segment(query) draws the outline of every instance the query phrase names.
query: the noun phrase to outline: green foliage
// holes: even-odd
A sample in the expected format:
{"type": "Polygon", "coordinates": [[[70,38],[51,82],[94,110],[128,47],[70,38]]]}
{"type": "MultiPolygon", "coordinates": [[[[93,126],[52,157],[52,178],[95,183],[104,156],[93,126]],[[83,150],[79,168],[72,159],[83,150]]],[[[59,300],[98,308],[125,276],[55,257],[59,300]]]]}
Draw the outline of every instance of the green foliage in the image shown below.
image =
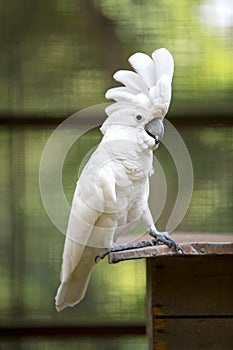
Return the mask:
{"type": "Polygon", "coordinates": [[[127,57],[138,49],[149,54],[156,48],[166,47],[174,54],[176,68],[173,86],[174,92],[171,114],[184,114],[197,113],[201,110],[208,114],[219,111],[228,114],[230,109],[233,80],[231,33],[232,27],[226,25],[224,31],[219,30],[217,23],[203,20],[203,6],[208,4],[212,10],[217,2],[202,0],[196,2],[182,0],[174,4],[173,0],[159,1],[124,1],[124,10],[120,1],[115,0],[59,1],[46,1],[46,7],[43,1],[33,2],[25,0],[18,2],[2,3],[3,29],[0,33],[0,47],[1,51],[0,64],[0,84],[1,88],[0,101],[0,111],[16,114],[38,114],[48,116],[63,115],[91,105],[104,102],[104,93],[113,83],[111,76],[116,69],[128,67],[127,57]]]}

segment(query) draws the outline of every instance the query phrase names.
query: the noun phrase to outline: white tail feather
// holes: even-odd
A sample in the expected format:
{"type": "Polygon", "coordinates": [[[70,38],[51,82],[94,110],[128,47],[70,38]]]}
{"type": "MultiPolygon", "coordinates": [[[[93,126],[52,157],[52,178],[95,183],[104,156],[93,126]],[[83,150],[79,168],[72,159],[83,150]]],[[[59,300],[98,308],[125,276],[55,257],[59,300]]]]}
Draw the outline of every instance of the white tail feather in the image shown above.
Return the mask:
{"type": "Polygon", "coordinates": [[[69,245],[67,248],[66,255],[67,255],[63,262],[61,277],[61,283],[55,298],[56,302],[56,308],[58,312],[65,308],[69,306],[71,307],[80,302],[84,298],[87,288],[93,267],[96,265],[95,260],[95,256],[102,250],[88,246],[84,247],[80,245],[69,240],[69,245]],[[79,250],[80,246],[83,252],[81,256],[76,257],[72,256],[72,252],[73,248],[79,250]],[[67,260],[71,262],[73,266],[73,261],[77,261],[78,258],[78,262],[77,266],[72,270],[70,270],[71,264],[64,264],[67,260]],[[71,255],[67,256],[71,251],[71,255]],[[71,247],[70,251],[67,250],[71,247]]]}

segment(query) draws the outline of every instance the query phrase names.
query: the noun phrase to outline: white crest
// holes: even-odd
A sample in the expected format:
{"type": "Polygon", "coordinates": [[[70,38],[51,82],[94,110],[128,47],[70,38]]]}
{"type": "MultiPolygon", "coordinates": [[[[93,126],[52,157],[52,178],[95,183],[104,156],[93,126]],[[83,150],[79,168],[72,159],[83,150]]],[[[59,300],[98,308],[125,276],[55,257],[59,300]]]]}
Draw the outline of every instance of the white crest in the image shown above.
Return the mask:
{"type": "Polygon", "coordinates": [[[134,53],[128,60],[130,64],[135,71],[125,70],[119,70],[112,76],[116,81],[121,83],[124,86],[108,89],[105,95],[106,98],[115,100],[115,103],[107,107],[105,111],[109,115],[117,109],[120,109],[127,104],[132,104],[141,107],[147,113],[153,114],[154,118],[164,118],[168,110],[171,98],[171,86],[174,69],[174,62],[171,54],[166,48],[161,48],[154,51],[151,57],[143,53],[134,53]]]}

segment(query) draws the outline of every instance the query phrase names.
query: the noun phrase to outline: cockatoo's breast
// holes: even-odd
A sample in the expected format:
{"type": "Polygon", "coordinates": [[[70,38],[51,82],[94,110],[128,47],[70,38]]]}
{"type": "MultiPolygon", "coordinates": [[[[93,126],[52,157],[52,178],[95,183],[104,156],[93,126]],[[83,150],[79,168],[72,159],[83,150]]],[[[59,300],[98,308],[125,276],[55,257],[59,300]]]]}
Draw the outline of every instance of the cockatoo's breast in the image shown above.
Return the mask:
{"type": "Polygon", "coordinates": [[[143,128],[129,127],[113,126],[115,127],[109,127],[103,138],[101,146],[106,150],[104,151],[108,154],[108,158],[119,164],[124,168],[124,171],[130,179],[135,181],[140,180],[149,176],[153,173],[153,154],[152,150],[154,146],[154,140],[150,137],[148,135],[143,128]]]}
{"type": "Polygon", "coordinates": [[[114,217],[119,226],[129,224],[136,217],[141,217],[140,213],[147,202],[148,196],[148,187],[149,177],[153,171],[153,152],[147,148],[143,149],[140,144],[138,146],[137,140],[126,138],[123,133],[120,140],[115,139],[109,135],[102,140],[98,147],[89,160],[78,182],[79,192],[79,200],[82,198],[89,207],[94,208],[98,211],[103,212],[103,217],[114,217]]]}

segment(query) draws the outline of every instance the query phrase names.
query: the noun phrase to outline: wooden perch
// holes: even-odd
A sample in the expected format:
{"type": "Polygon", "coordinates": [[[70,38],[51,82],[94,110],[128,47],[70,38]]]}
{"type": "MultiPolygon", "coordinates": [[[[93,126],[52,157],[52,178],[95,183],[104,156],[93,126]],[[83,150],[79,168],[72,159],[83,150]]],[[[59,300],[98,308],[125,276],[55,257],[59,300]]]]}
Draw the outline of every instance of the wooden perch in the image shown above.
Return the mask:
{"type": "Polygon", "coordinates": [[[147,270],[147,330],[149,342],[149,350],[195,350],[199,349],[210,350],[233,350],[233,234],[215,235],[202,234],[202,240],[210,240],[206,242],[195,241],[199,234],[180,234],[172,236],[176,241],[180,242],[185,254],[178,254],[165,246],[159,246],[109,253],[109,263],[117,263],[125,260],[146,258],[147,270]],[[190,238],[192,243],[184,241],[190,238]]]}

